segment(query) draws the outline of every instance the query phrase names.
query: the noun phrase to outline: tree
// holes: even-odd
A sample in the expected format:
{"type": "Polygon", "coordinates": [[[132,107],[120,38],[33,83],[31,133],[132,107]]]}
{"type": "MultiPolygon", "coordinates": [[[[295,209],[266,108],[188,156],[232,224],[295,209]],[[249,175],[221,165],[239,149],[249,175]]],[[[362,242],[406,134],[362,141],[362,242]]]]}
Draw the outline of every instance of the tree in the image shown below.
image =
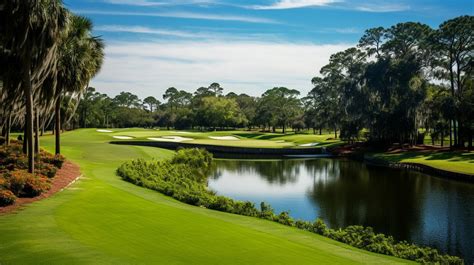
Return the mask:
{"type": "Polygon", "coordinates": [[[257,108],[257,112],[263,117],[267,117],[267,123],[273,125],[273,129],[275,130],[275,126],[281,126],[284,134],[285,133],[286,127],[299,114],[302,109],[301,106],[301,102],[298,97],[300,93],[296,90],[283,87],[275,87],[275,88],[268,90],[264,93],[262,95],[261,99],[257,108]]]}
{"type": "Polygon", "coordinates": [[[209,88],[208,86],[209,91],[213,91],[211,92],[216,96],[221,96],[223,92],[223,88],[221,87],[219,83],[213,82],[215,83],[210,84],[209,88]]]}
{"type": "Polygon", "coordinates": [[[154,97],[152,96],[148,96],[150,97],[146,97],[143,101],[143,103],[148,105],[150,112],[154,112],[158,107],[160,103],[161,102],[154,97]]]}
{"type": "Polygon", "coordinates": [[[141,102],[137,95],[135,95],[129,92],[121,92],[120,94],[114,97],[114,100],[118,106],[123,107],[132,108],[132,107],[136,108],[140,108],[141,104],[141,102]]]}
{"type": "MultiPolygon", "coordinates": [[[[434,63],[434,67],[439,67],[445,71],[438,73],[438,77],[449,81],[451,95],[458,108],[464,98],[460,96],[464,93],[464,88],[469,81],[472,80],[473,69],[474,31],[474,16],[462,16],[447,21],[441,24],[438,29],[432,34],[431,39],[432,48],[436,51],[434,63]]],[[[461,128],[465,122],[459,116],[459,110],[455,111],[454,116],[450,123],[454,137],[454,145],[462,145],[460,132],[465,128],[461,128]]],[[[452,146],[452,139],[450,143],[452,146]]]]}
{"type": "Polygon", "coordinates": [[[103,41],[99,38],[91,35],[93,25],[91,21],[87,18],[70,14],[67,28],[59,44],[58,55],[58,72],[52,75],[53,83],[56,83],[55,100],[55,126],[56,154],[60,153],[61,114],[61,106],[63,94],[68,94],[71,98],[75,97],[80,98],[87,88],[90,80],[99,72],[104,58],[104,46],[103,41]]]}
{"type": "Polygon", "coordinates": [[[54,71],[56,60],[55,54],[59,38],[66,22],[66,13],[60,1],[54,0],[34,0],[28,1],[13,0],[5,2],[2,6],[2,18],[8,23],[2,23],[1,31],[2,39],[2,46],[4,50],[8,50],[17,71],[13,74],[21,75],[21,84],[18,79],[7,77],[8,82],[17,81],[13,84],[9,83],[10,88],[17,89],[21,86],[26,108],[25,127],[28,157],[28,170],[31,174],[34,170],[33,118],[34,116],[33,104],[34,98],[34,93],[40,88],[48,74],[54,71]]]}

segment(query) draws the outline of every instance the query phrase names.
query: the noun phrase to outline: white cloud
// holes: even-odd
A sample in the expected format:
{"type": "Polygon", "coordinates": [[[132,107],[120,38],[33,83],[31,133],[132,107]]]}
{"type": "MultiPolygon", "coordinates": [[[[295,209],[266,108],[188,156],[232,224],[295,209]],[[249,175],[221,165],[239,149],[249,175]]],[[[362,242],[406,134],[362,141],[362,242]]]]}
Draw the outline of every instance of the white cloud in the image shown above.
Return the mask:
{"type": "Polygon", "coordinates": [[[381,3],[377,4],[362,4],[356,7],[356,10],[368,12],[375,12],[379,13],[390,12],[396,12],[405,11],[410,9],[410,6],[402,4],[384,4],[381,3]]]}
{"type": "Polygon", "coordinates": [[[258,5],[250,6],[250,8],[255,9],[265,10],[274,9],[288,9],[299,8],[315,6],[325,6],[340,2],[342,2],[342,0],[279,0],[274,3],[270,5],[258,5]]]}
{"type": "Polygon", "coordinates": [[[257,33],[241,34],[236,34],[219,32],[211,31],[199,31],[195,30],[191,31],[178,30],[174,30],[158,28],[154,28],[142,26],[114,25],[99,25],[93,29],[100,32],[121,32],[125,33],[146,34],[166,36],[181,38],[195,39],[216,40],[223,39],[235,41],[252,40],[260,40],[264,39],[268,41],[272,40],[277,42],[278,38],[278,35],[272,34],[257,33]]]}
{"type": "Polygon", "coordinates": [[[311,88],[310,79],[318,73],[320,68],[327,63],[330,55],[353,45],[346,44],[322,45],[310,44],[278,43],[244,41],[228,42],[210,41],[206,42],[192,41],[170,41],[164,42],[135,43],[125,42],[109,43],[106,47],[106,60],[101,72],[91,83],[100,91],[112,96],[122,91],[130,91],[142,97],[152,95],[160,98],[166,89],[172,86],[192,92],[200,86],[207,86],[213,82],[218,82],[225,88],[225,92],[247,93],[253,95],[260,95],[267,89],[277,86],[284,86],[300,90],[304,96],[311,88]]]}
{"type": "Polygon", "coordinates": [[[259,17],[246,16],[230,15],[224,15],[204,13],[184,12],[138,12],[116,11],[90,10],[81,10],[73,10],[74,13],[83,14],[109,15],[116,16],[138,16],[161,17],[177,18],[190,19],[211,20],[226,21],[235,21],[251,23],[278,24],[278,22],[272,19],[265,18],[259,17]]]}
{"type": "Polygon", "coordinates": [[[104,0],[104,2],[111,4],[122,5],[143,6],[165,6],[176,5],[197,4],[211,4],[215,2],[211,0],[183,0],[165,1],[161,1],[139,0],[104,0]]]}
{"type": "Polygon", "coordinates": [[[209,34],[204,34],[182,31],[176,30],[160,29],[152,28],[141,26],[135,26],[113,25],[100,25],[102,26],[97,26],[93,29],[98,31],[113,32],[123,32],[132,33],[151,34],[176,37],[185,38],[206,38],[210,37],[209,34]]]}

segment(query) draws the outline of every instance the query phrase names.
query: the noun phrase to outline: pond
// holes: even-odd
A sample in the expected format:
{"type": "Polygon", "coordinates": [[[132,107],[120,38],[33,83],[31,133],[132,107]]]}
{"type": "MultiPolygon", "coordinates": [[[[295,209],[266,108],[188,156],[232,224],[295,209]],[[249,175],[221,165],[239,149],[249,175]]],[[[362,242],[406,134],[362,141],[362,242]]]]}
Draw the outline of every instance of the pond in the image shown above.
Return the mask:
{"type": "Polygon", "coordinates": [[[474,184],[443,179],[412,171],[374,167],[352,160],[342,159],[319,158],[314,159],[249,160],[243,159],[216,159],[216,169],[209,181],[209,187],[219,194],[240,200],[249,200],[259,206],[260,202],[264,201],[272,205],[276,212],[289,211],[292,218],[313,221],[319,216],[332,228],[344,227],[350,225],[361,225],[373,227],[375,231],[394,236],[397,240],[406,240],[422,245],[434,247],[446,253],[463,257],[468,265],[474,263],[474,184]]]}

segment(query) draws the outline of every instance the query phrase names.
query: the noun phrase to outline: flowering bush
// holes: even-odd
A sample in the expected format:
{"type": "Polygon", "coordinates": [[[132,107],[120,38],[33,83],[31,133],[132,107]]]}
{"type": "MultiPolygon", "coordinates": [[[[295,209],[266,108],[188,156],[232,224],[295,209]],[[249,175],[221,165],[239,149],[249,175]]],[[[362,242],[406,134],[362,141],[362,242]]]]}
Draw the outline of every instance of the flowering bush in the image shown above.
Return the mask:
{"type": "Polygon", "coordinates": [[[16,197],[11,191],[7,190],[0,190],[0,206],[5,206],[10,205],[14,203],[16,199],[16,197]]]}
{"type": "Polygon", "coordinates": [[[50,189],[50,185],[49,180],[47,177],[43,176],[35,176],[31,175],[26,178],[26,181],[24,187],[22,191],[22,196],[25,197],[35,197],[46,191],[50,189]]]}
{"type": "Polygon", "coordinates": [[[35,161],[35,174],[27,173],[28,163],[27,158],[23,151],[22,144],[13,140],[10,146],[4,147],[0,147],[0,189],[4,197],[4,204],[0,203],[0,206],[7,204],[5,202],[12,203],[10,192],[14,197],[13,202],[16,197],[35,197],[50,189],[50,178],[53,178],[56,174],[58,168],[62,166],[65,159],[60,155],[53,155],[43,150],[41,150],[35,161]]]}

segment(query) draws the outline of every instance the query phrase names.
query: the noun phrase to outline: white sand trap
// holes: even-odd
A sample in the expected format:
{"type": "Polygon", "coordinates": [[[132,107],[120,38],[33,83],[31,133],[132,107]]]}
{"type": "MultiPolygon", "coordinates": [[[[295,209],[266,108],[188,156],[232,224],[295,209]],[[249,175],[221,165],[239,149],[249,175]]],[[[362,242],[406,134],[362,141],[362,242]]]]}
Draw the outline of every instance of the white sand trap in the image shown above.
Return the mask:
{"type": "Polygon", "coordinates": [[[304,144],[298,145],[301,147],[309,147],[316,146],[320,143],[306,143],[308,144],[304,144]]]}
{"type": "Polygon", "coordinates": [[[102,129],[95,130],[98,132],[109,133],[114,131],[102,129]]]}
{"type": "Polygon", "coordinates": [[[132,139],[135,137],[125,136],[113,136],[113,138],[120,139],[132,139]]]}
{"type": "Polygon", "coordinates": [[[232,136],[209,136],[209,138],[217,140],[240,140],[239,138],[232,136]]]}
{"type": "Polygon", "coordinates": [[[147,139],[155,141],[172,142],[179,142],[195,140],[192,138],[188,138],[177,136],[162,136],[164,137],[156,138],[147,138],[147,139]]]}

